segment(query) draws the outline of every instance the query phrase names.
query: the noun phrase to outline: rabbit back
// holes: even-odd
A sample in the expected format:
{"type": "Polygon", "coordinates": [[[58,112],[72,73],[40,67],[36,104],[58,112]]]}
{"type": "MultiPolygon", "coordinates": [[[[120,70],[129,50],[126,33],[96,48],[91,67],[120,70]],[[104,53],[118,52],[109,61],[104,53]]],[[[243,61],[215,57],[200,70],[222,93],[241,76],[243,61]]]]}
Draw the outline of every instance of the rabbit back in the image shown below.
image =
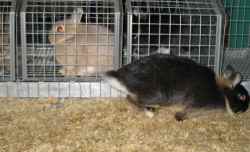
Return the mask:
{"type": "Polygon", "coordinates": [[[190,59],[162,54],[158,54],[146,57],[131,64],[129,64],[121,68],[116,71],[111,71],[106,74],[109,77],[115,78],[123,85],[124,85],[128,92],[137,98],[138,102],[143,105],[154,104],[159,104],[161,105],[182,102],[195,106],[199,106],[216,105],[220,106],[224,104],[223,95],[217,86],[214,72],[208,68],[199,65],[190,59]]]}

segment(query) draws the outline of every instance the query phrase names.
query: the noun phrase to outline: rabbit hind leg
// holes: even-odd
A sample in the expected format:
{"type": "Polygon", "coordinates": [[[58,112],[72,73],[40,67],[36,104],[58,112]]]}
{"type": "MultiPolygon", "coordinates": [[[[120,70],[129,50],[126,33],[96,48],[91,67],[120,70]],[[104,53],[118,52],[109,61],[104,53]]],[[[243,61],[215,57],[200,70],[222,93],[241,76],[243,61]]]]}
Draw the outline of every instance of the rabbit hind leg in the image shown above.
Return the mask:
{"type": "Polygon", "coordinates": [[[208,113],[210,112],[214,113],[215,112],[220,110],[216,108],[214,109],[212,109],[208,107],[198,107],[191,105],[187,105],[183,110],[175,113],[175,119],[178,121],[182,121],[187,119],[200,118],[206,117],[211,114],[208,113]]]}
{"type": "Polygon", "coordinates": [[[129,102],[130,102],[132,106],[136,108],[136,109],[140,111],[144,111],[146,116],[150,118],[154,117],[155,114],[154,114],[157,109],[159,109],[160,106],[156,104],[154,105],[152,105],[142,104],[146,102],[144,102],[136,96],[134,95],[127,95],[127,98],[129,102]]]}

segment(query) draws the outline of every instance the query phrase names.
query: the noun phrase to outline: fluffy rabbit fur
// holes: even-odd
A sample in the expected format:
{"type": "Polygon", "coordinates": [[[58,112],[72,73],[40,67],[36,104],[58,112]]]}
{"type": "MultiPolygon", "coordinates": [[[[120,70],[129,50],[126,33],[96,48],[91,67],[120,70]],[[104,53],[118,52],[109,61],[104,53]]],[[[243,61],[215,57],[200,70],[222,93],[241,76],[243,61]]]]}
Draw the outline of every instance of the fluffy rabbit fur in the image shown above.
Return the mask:
{"type": "Polygon", "coordinates": [[[208,67],[202,66],[187,58],[180,57],[163,54],[157,54],[151,56],[145,57],[130,64],[124,66],[117,70],[108,71],[105,76],[106,81],[114,87],[127,94],[129,101],[138,107],[145,109],[160,106],[170,106],[176,104],[180,104],[184,106],[183,111],[177,112],[174,117],[178,120],[183,120],[189,117],[199,116],[203,109],[211,109],[226,108],[231,115],[238,112],[243,112],[248,109],[249,101],[249,95],[245,88],[240,84],[241,78],[240,74],[235,72],[230,66],[225,71],[222,76],[216,77],[215,73],[210,69],[208,67]]]}
{"type": "Polygon", "coordinates": [[[97,74],[95,73],[106,71],[112,69],[113,63],[113,49],[114,36],[112,32],[107,27],[95,24],[80,23],[83,12],[81,8],[76,9],[71,17],[71,18],[56,22],[52,27],[48,38],[50,43],[54,45],[55,49],[56,60],[58,64],[62,66],[60,73],[65,76],[91,76],[97,74]]]}

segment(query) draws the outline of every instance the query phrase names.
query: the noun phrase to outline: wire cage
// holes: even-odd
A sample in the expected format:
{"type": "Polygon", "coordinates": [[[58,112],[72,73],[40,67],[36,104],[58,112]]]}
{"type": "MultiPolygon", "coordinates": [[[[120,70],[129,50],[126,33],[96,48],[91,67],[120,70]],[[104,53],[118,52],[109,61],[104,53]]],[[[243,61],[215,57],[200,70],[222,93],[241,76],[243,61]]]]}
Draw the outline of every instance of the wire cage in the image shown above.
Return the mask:
{"type": "Polygon", "coordinates": [[[120,67],[119,66],[119,61],[120,27],[120,20],[121,10],[119,1],[113,0],[24,0],[21,12],[22,68],[22,80],[43,81],[94,81],[99,80],[102,73],[108,70],[120,67]]]}
{"type": "Polygon", "coordinates": [[[15,8],[16,6],[15,1],[11,0],[0,0],[0,81],[7,81],[14,80],[15,78],[15,8]]]}
{"type": "Polygon", "coordinates": [[[243,77],[243,81],[244,80],[250,81],[250,59],[249,61],[250,53],[250,1],[248,0],[240,0],[236,1],[230,0],[224,0],[224,5],[227,16],[226,30],[225,37],[225,51],[224,58],[223,67],[225,67],[230,64],[231,65],[241,73],[243,77]]]}
{"type": "Polygon", "coordinates": [[[127,52],[125,52],[127,62],[132,62],[138,58],[159,52],[188,57],[203,65],[205,65],[213,69],[218,73],[220,69],[221,55],[222,51],[223,21],[224,13],[223,9],[216,0],[139,0],[127,0],[127,18],[128,22],[127,29],[127,52]]]}

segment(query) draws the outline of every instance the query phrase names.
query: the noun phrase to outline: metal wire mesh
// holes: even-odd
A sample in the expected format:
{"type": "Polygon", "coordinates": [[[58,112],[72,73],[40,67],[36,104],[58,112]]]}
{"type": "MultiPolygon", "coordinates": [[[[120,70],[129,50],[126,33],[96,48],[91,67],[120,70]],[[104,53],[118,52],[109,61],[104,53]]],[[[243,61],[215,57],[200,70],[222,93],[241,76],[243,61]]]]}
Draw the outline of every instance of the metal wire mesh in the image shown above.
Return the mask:
{"type": "Polygon", "coordinates": [[[226,39],[226,47],[231,48],[246,48],[250,47],[249,39],[250,29],[250,15],[249,17],[250,9],[250,1],[246,0],[232,1],[234,0],[224,0],[224,4],[228,18],[228,27],[226,35],[225,33],[226,39]]]}
{"type": "Polygon", "coordinates": [[[14,80],[15,76],[14,61],[15,57],[14,52],[15,54],[15,40],[14,35],[15,37],[15,31],[14,27],[15,23],[15,3],[11,0],[1,0],[0,3],[0,81],[5,81],[14,80]]]}
{"type": "Polygon", "coordinates": [[[225,67],[230,64],[242,74],[244,80],[250,80],[250,59],[249,61],[250,53],[250,15],[249,17],[250,11],[250,1],[246,0],[240,0],[236,1],[232,0],[224,0],[224,5],[227,15],[227,26],[225,36],[225,53],[224,58],[223,67],[225,67]]]}
{"type": "Polygon", "coordinates": [[[128,51],[126,52],[127,56],[127,62],[130,62],[141,57],[158,52],[168,53],[180,56],[186,56],[196,61],[201,64],[213,68],[217,73],[219,70],[219,66],[221,50],[222,28],[223,11],[221,11],[221,7],[213,0],[207,0],[203,1],[197,0],[153,0],[155,1],[147,0],[129,0],[127,3],[127,15],[128,20],[127,35],[127,45],[128,51]]]}
{"type": "Polygon", "coordinates": [[[227,65],[231,65],[239,72],[240,72],[243,77],[243,80],[250,80],[250,69],[249,71],[250,63],[250,48],[246,49],[231,49],[227,48],[226,51],[224,58],[225,58],[224,63],[224,69],[227,65]]]}
{"type": "Polygon", "coordinates": [[[105,71],[115,68],[119,66],[119,23],[120,10],[118,2],[114,0],[98,0],[94,1],[90,0],[35,0],[26,0],[23,5],[21,15],[22,48],[23,52],[22,65],[22,76],[24,80],[52,81],[87,80],[98,80],[100,75],[105,71]]]}

